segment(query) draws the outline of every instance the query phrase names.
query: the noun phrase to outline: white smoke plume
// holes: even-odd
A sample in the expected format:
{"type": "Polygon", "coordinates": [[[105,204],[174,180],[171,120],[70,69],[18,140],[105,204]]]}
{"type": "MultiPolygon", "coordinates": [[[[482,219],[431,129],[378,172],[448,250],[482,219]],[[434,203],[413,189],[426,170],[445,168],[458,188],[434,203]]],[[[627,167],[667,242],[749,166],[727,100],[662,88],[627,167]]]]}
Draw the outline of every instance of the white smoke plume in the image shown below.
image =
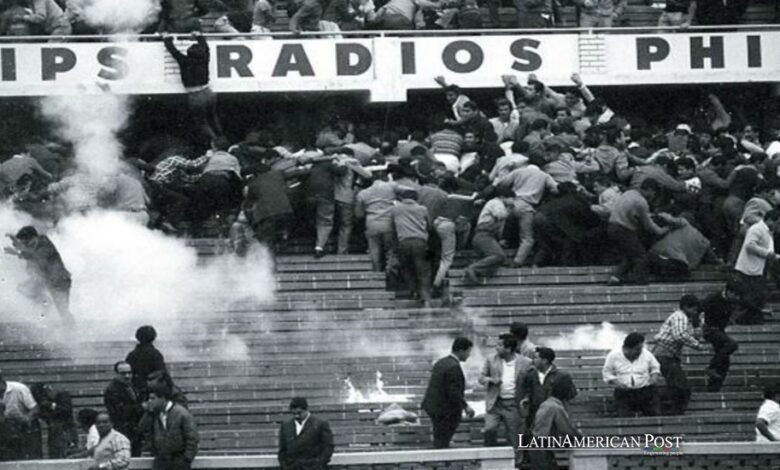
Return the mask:
{"type": "Polygon", "coordinates": [[[78,17],[89,25],[107,34],[128,34],[140,32],[156,20],[161,9],[159,0],[68,0],[68,8],[77,13],[78,17]]]}
{"type": "MultiPolygon", "coordinates": [[[[131,341],[136,327],[151,323],[157,328],[160,347],[170,361],[196,357],[225,360],[248,360],[250,351],[241,337],[233,333],[245,325],[238,326],[226,317],[227,300],[249,299],[255,302],[272,301],[275,284],[271,258],[266,250],[258,245],[252,248],[246,258],[224,255],[205,265],[199,262],[197,252],[182,241],[148,229],[116,212],[97,210],[64,214],[55,228],[14,210],[10,202],[0,203],[0,233],[15,233],[21,226],[31,224],[51,237],[72,276],[71,310],[78,324],[78,335],[63,330],[52,306],[30,301],[18,292],[16,286],[28,278],[23,261],[10,255],[2,256],[0,294],[3,301],[0,312],[7,321],[22,322],[26,333],[41,341],[68,347],[72,359],[111,363],[126,354],[127,350],[116,351],[119,346],[105,345],[109,341],[131,341]]],[[[95,196],[105,177],[119,171],[124,150],[117,136],[131,116],[127,97],[104,94],[96,97],[45,98],[41,102],[42,115],[54,125],[59,138],[72,144],[75,162],[72,185],[64,194],[70,207],[96,207],[95,196]]]]}
{"type": "Polygon", "coordinates": [[[560,335],[556,337],[543,337],[533,340],[537,344],[546,346],[556,350],[611,350],[620,346],[627,333],[619,330],[609,322],[602,322],[599,326],[593,325],[585,325],[577,327],[573,332],[560,335]]]}
{"type": "MultiPolygon", "coordinates": [[[[42,335],[38,338],[72,347],[73,360],[88,360],[113,352],[108,349],[101,352],[99,344],[107,341],[130,340],[136,328],[145,323],[157,327],[163,351],[169,360],[186,359],[195,356],[218,360],[249,360],[249,348],[239,336],[229,332],[229,323],[223,318],[227,299],[251,299],[257,303],[273,300],[272,262],[266,250],[258,245],[244,259],[226,255],[206,265],[199,263],[196,251],[181,241],[147,229],[117,213],[100,211],[84,215],[72,215],[60,221],[56,229],[49,233],[72,276],[71,309],[79,325],[79,336],[60,329],[56,311],[50,306],[32,302],[16,291],[16,286],[27,278],[23,261],[7,255],[1,259],[2,277],[0,293],[3,299],[3,315],[6,320],[23,322],[42,335]]],[[[0,207],[0,231],[14,232],[31,220],[6,205],[0,207]]],[[[41,230],[47,229],[39,223],[33,223],[41,230]]]]}
{"type": "Polygon", "coordinates": [[[116,135],[126,126],[131,113],[130,101],[127,96],[105,93],[88,97],[80,96],[53,96],[41,98],[40,107],[43,117],[54,125],[56,134],[66,141],[74,144],[74,157],[78,172],[93,178],[101,178],[115,173],[118,169],[123,152],[123,148],[116,135]]]}

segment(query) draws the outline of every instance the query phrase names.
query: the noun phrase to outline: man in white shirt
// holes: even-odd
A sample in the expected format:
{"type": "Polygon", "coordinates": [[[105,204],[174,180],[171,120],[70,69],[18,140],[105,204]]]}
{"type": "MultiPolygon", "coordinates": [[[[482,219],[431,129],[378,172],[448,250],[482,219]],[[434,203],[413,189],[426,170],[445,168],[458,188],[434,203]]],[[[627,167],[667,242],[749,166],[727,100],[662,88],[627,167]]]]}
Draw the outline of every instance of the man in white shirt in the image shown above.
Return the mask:
{"type": "Polygon", "coordinates": [[[655,385],[660,382],[662,377],[659,363],[656,359],[644,346],[644,336],[639,333],[633,332],[625,338],[622,348],[613,350],[608,354],[602,371],[603,379],[606,383],[615,387],[614,395],[616,414],[621,417],[632,416],[637,412],[641,412],[644,416],[656,416],[660,414],[660,398],[655,385]]]}
{"type": "Polygon", "coordinates": [[[743,288],[742,308],[735,315],[735,321],[740,324],[758,324],[763,323],[763,311],[766,301],[766,292],[764,274],[767,261],[780,259],[775,252],[773,234],[777,220],[780,216],[780,210],[771,210],[760,220],[753,224],[748,230],[735,265],[735,279],[743,288]]]}
{"type": "Polygon", "coordinates": [[[775,383],[770,385],[765,388],[764,393],[765,400],[759,409],[756,422],[756,442],[780,442],[780,384],[775,383]]]}
{"type": "Polygon", "coordinates": [[[20,382],[6,381],[0,375],[0,396],[3,404],[5,420],[10,423],[13,434],[7,438],[6,448],[10,451],[10,460],[19,460],[40,459],[42,453],[40,429],[38,419],[39,408],[29,388],[20,382]]]}
{"type": "Polygon", "coordinates": [[[518,449],[519,441],[519,434],[525,431],[524,421],[520,415],[519,402],[520,381],[525,373],[530,369],[532,362],[530,358],[516,354],[517,340],[512,334],[501,334],[496,345],[496,354],[485,361],[479,380],[480,384],[486,386],[486,411],[484,433],[485,446],[497,446],[497,433],[502,424],[505,428],[507,439],[514,449],[518,449]]]}

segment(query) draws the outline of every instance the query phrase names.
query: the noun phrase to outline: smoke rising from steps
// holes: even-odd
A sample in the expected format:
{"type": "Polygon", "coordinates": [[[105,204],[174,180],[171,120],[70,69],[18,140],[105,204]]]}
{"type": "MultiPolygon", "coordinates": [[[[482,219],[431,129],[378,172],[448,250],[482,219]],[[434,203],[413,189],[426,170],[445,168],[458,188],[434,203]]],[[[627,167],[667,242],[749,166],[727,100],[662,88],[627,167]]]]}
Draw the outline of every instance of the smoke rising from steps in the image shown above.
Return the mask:
{"type": "Polygon", "coordinates": [[[0,203],[0,233],[16,233],[21,226],[31,224],[51,237],[72,275],[71,310],[78,323],[76,331],[66,331],[61,325],[53,306],[31,301],[15,290],[17,285],[27,279],[24,261],[9,255],[0,256],[0,309],[4,321],[24,322],[27,331],[40,341],[68,348],[73,360],[110,363],[123,358],[131,346],[119,353],[98,342],[125,340],[132,341],[135,329],[144,324],[154,325],[158,330],[159,346],[168,361],[204,358],[219,360],[249,360],[250,349],[227,323],[227,302],[241,299],[256,302],[273,301],[275,287],[271,257],[263,247],[254,246],[245,259],[222,254],[209,264],[200,263],[195,249],[187,246],[184,241],[145,228],[121,213],[97,208],[99,190],[108,177],[126,169],[122,164],[123,149],[118,136],[130,117],[131,107],[127,97],[106,94],[99,96],[45,98],[40,103],[41,113],[53,127],[58,139],[73,145],[72,175],[61,194],[57,223],[32,219],[29,215],[16,211],[10,201],[0,203]]]}

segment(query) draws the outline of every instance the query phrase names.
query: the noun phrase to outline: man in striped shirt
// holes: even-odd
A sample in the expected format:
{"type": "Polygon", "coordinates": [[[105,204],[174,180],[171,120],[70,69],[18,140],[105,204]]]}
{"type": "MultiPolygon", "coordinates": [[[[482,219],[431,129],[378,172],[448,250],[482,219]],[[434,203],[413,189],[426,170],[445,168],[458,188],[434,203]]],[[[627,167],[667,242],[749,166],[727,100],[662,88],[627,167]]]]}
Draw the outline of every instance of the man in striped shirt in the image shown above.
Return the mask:
{"type": "Polygon", "coordinates": [[[681,354],[684,346],[699,350],[706,349],[705,345],[694,336],[694,326],[698,327],[701,309],[699,300],[695,295],[687,294],[680,299],[679,309],[672,313],[664,322],[655,338],[656,342],[652,350],[661,367],[661,373],[665,379],[672,406],[670,414],[678,415],[684,413],[690,400],[691,392],[686,374],[681,365],[681,354]]]}

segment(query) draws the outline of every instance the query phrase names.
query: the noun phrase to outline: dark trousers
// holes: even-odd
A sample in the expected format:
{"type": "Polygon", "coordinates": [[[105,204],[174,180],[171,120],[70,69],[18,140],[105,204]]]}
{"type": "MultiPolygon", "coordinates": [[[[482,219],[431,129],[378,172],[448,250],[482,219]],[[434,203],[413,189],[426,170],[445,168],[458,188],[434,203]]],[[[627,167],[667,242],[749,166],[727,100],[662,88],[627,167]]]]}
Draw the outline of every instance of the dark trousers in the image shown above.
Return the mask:
{"type": "Polygon", "coordinates": [[[401,271],[407,286],[411,293],[417,295],[419,299],[426,301],[430,300],[431,282],[431,267],[427,255],[428,244],[425,240],[417,238],[401,240],[398,245],[398,255],[401,266],[401,271]]]}
{"type": "Polygon", "coordinates": [[[187,94],[189,108],[192,114],[197,129],[211,140],[218,136],[223,135],[223,129],[218,115],[217,104],[217,96],[210,88],[205,89],[187,94]]]}
{"type": "Polygon", "coordinates": [[[191,470],[191,463],[188,462],[182,457],[167,459],[156,457],[153,462],[152,466],[152,470],[191,470]]]}
{"type": "Polygon", "coordinates": [[[14,422],[7,420],[7,429],[8,435],[3,436],[4,438],[3,446],[6,450],[4,458],[8,460],[38,460],[42,458],[42,436],[40,427],[37,421],[30,425],[14,422]]]}
{"type": "Polygon", "coordinates": [[[534,470],[557,470],[559,467],[554,452],[549,450],[528,450],[528,456],[530,464],[530,468],[534,470]]]}
{"type": "Polygon", "coordinates": [[[616,388],[614,391],[614,397],[616,412],[617,416],[622,417],[632,416],[639,411],[646,416],[656,416],[660,414],[660,398],[657,389],[653,384],[639,389],[622,389],[616,388]]]}
{"type": "Polygon", "coordinates": [[[661,278],[666,278],[683,279],[690,276],[690,270],[687,264],[678,260],[663,258],[654,253],[648,253],[644,259],[644,263],[648,272],[661,278]]]}
{"type": "Polygon", "coordinates": [[[460,422],[461,418],[461,413],[456,414],[431,416],[433,432],[434,448],[438,449],[443,448],[448,448],[460,422]]]}
{"type": "Polygon", "coordinates": [[[285,214],[280,214],[262,219],[256,222],[253,227],[257,240],[264,244],[266,244],[272,252],[277,252],[280,236],[286,232],[286,223],[289,216],[285,214]]]}
{"type": "Polygon", "coordinates": [[[666,382],[666,396],[669,406],[668,413],[674,415],[684,414],[691,397],[691,390],[687,376],[681,365],[681,360],[675,357],[657,354],[655,354],[661,368],[661,372],[666,382]]]}
{"type": "Polygon", "coordinates": [[[639,237],[638,233],[616,224],[610,224],[608,228],[608,238],[615,246],[622,260],[615,270],[614,275],[622,281],[646,282],[646,278],[644,258],[646,252],[643,244],[639,237]]]}
{"type": "Polygon", "coordinates": [[[541,212],[534,213],[533,228],[537,245],[537,251],[533,262],[535,266],[554,265],[571,266],[576,265],[577,257],[577,243],[569,237],[554,224],[550,223],[547,217],[541,212]]]}
{"type": "Polygon", "coordinates": [[[765,278],[762,276],[750,276],[739,272],[735,272],[733,278],[742,288],[743,295],[740,304],[735,308],[734,319],[736,323],[745,325],[760,324],[764,322],[763,313],[763,309],[766,304],[767,291],[765,278]]]}
{"type": "Polygon", "coordinates": [[[713,391],[719,390],[726,378],[730,365],[730,356],[738,350],[738,345],[734,340],[729,337],[723,329],[709,327],[704,324],[703,331],[703,338],[712,345],[714,350],[714,354],[709,364],[709,369],[717,374],[720,378],[715,380],[711,380],[710,387],[713,391]]]}
{"type": "Polygon", "coordinates": [[[193,192],[194,200],[192,217],[193,231],[198,236],[204,222],[218,213],[237,210],[242,198],[242,188],[240,179],[236,174],[226,172],[205,172],[198,181],[193,192]]]}
{"type": "Polygon", "coordinates": [[[481,259],[471,265],[467,268],[482,276],[492,276],[496,271],[506,260],[506,256],[503,249],[496,238],[489,232],[477,230],[472,241],[472,246],[478,255],[482,257],[481,259]]]}
{"type": "Polygon", "coordinates": [[[150,185],[150,196],[152,204],[163,217],[169,222],[173,224],[180,223],[187,220],[191,201],[190,197],[183,191],[167,187],[162,184],[152,182],[150,185]]]}

